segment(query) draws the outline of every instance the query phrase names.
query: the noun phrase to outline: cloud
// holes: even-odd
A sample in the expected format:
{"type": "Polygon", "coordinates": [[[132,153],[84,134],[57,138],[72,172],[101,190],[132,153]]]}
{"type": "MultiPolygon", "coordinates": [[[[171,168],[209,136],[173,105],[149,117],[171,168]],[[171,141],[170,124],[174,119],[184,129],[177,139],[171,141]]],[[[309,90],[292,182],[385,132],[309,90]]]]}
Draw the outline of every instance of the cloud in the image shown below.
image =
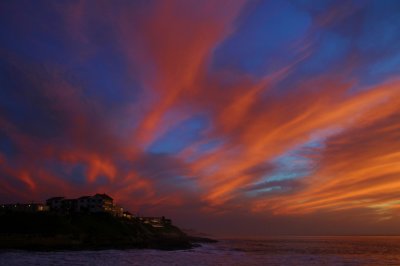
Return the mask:
{"type": "Polygon", "coordinates": [[[121,2],[114,5],[101,2],[70,2],[67,6],[38,4],[22,7],[15,3],[1,3],[0,34],[0,87],[0,200],[8,202],[38,200],[57,194],[71,197],[98,192],[108,192],[129,209],[154,215],[161,212],[209,231],[233,232],[247,222],[255,226],[248,233],[327,232],[390,232],[399,219],[398,183],[400,91],[397,77],[396,16],[383,16],[383,11],[395,15],[399,7],[384,3],[375,8],[365,4],[332,5],[328,4],[272,3],[232,1],[205,2],[195,1],[171,1],[121,2]],[[364,228],[357,231],[356,222],[364,219],[368,220],[364,228]],[[227,229],[222,225],[238,216],[242,216],[227,229]],[[372,31],[377,40],[370,41],[369,28],[378,27],[372,31]],[[340,225],[337,231],[329,229],[336,223],[340,225]],[[314,220],[320,221],[322,225],[312,226],[314,220]],[[267,222],[271,230],[262,229],[267,222]]]}

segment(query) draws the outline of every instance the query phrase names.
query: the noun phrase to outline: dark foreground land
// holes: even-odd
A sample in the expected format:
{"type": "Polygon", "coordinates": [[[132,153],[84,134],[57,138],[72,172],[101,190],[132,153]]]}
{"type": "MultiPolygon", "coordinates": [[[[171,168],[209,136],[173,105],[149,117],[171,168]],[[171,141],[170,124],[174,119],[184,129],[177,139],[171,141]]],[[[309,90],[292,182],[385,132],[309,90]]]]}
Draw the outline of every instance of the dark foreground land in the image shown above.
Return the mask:
{"type": "Polygon", "coordinates": [[[106,213],[90,214],[82,214],[60,215],[48,212],[38,213],[23,213],[12,212],[0,214],[0,249],[50,250],[72,250],[95,249],[117,249],[140,248],[149,248],[170,250],[179,249],[187,249],[197,245],[196,243],[203,242],[212,242],[213,240],[205,238],[192,237],[185,234],[178,228],[172,225],[166,225],[161,228],[155,228],[150,225],[146,224],[134,219],[130,220],[114,217],[106,213]]]}

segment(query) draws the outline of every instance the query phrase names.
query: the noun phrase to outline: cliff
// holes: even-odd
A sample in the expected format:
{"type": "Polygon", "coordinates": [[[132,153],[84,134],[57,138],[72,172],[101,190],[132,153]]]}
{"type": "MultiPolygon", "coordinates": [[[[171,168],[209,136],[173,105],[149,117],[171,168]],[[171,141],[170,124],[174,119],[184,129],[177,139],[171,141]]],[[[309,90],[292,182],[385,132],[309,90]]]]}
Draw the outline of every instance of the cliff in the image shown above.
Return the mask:
{"type": "Polygon", "coordinates": [[[119,218],[104,213],[92,214],[82,214],[60,215],[48,212],[36,213],[26,213],[11,212],[0,214],[0,249],[23,249],[36,250],[85,249],[101,249],[146,248],[169,249],[184,249],[192,247],[192,239],[184,233],[178,228],[172,225],[166,225],[161,228],[156,228],[138,221],[119,218]]]}

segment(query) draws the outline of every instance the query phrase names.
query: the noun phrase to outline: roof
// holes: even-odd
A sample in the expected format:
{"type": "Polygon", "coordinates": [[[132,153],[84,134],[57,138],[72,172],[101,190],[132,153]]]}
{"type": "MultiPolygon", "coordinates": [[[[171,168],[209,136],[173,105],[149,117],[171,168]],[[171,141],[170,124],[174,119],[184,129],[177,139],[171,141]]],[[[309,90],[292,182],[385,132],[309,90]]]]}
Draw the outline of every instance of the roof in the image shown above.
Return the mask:
{"type": "Polygon", "coordinates": [[[47,201],[57,200],[64,199],[64,197],[63,197],[53,197],[46,200],[47,201]]]}
{"type": "Polygon", "coordinates": [[[101,194],[98,193],[94,195],[97,196],[98,196],[104,199],[109,200],[113,200],[113,198],[112,198],[106,194],[105,193],[101,194]]]}
{"type": "Polygon", "coordinates": [[[64,199],[65,202],[71,201],[69,202],[77,201],[77,199],[64,199]]]}
{"type": "Polygon", "coordinates": [[[86,199],[92,197],[90,196],[82,196],[77,199],[86,199]]]}

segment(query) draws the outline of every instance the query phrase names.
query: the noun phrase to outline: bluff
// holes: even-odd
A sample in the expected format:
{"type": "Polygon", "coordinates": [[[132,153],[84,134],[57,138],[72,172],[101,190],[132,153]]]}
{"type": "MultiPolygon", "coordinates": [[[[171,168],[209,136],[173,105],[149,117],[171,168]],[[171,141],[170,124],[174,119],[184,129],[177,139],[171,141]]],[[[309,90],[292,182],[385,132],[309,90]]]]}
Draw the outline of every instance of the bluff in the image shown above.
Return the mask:
{"type": "Polygon", "coordinates": [[[134,219],[125,219],[113,216],[106,213],[79,213],[67,215],[62,215],[49,212],[36,212],[32,213],[22,212],[6,212],[0,214],[0,249],[54,250],[61,250],[102,249],[149,248],[172,250],[175,249],[186,249],[192,247],[194,239],[184,233],[176,226],[169,224],[163,227],[157,228],[134,219]]]}

